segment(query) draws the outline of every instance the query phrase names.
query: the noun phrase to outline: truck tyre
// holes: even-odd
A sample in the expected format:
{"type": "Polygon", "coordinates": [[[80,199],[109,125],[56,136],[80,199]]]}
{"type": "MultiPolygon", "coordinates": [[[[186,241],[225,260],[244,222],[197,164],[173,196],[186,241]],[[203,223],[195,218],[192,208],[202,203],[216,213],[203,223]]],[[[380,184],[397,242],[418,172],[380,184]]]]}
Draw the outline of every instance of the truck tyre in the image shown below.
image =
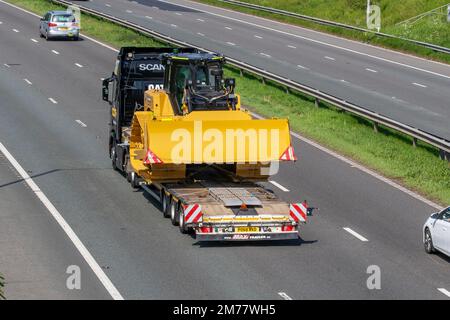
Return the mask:
{"type": "Polygon", "coordinates": [[[172,200],[170,203],[170,217],[172,225],[176,226],[177,224],[178,226],[179,219],[178,215],[179,215],[178,209],[177,202],[175,202],[172,198],[172,200]]]}
{"type": "Polygon", "coordinates": [[[435,250],[432,239],[431,234],[431,233],[428,228],[425,230],[424,239],[424,245],[425,251],[429,254],[431,254],[435,252],[435,250]]]}
{"type": "Polygon", "coordinates": [[[139,179],[135,172],[131,172],[130,177],[130,183],[133,189],[138,189],[140,187],[139,183],[139,179]]]}
{"type": "Polygon", "coordinates": [[[117,163],[117,158],[116,154],[115,143],[113,143],[111,147],[110,154],[112,166],[113,169],[117,171],[118,170],[117,163]]]}
{"type": "Polygon", "coordinates": [[[162,211],[163,213],[164,218],[169,218],[170,216],[170,197],[166,194],[164,190],[163,190],[161,194],[162,211]]]}
{"type": "Polygon", "coordinates": [[[183,234],[184,234],[188,233],[189,229],[186,227],[185,222],[184,213],[184,209],[182,205],[180,205],[178,209],[178,218],[179,224],[178,222],[180,232],[183,234]]]}

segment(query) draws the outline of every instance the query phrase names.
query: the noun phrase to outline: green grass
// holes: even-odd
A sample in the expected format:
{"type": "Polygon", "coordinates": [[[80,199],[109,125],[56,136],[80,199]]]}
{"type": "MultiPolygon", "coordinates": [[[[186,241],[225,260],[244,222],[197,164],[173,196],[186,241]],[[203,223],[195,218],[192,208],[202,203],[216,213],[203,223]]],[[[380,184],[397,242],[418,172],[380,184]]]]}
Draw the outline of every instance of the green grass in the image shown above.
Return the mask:
{"type": "MultiPolygon", "coordinates": [[[[404,26],[395,26],[395,24],[422,13],[446,4],[450,0],[372,0],[372,4],[377,4],[381,7],[382,27],[381,32],[387,33],[411,39],[427,42],[446,47],[450,47],[450,23],[446,22],[446,16],[434,16],[416,25],[411,26],[405,29],[404,26]]],[[[450,64],[450,55],[434,51],[402,40],[385,38],[368,33],[353,31],[338,27],[326,26],[300,19],[241,7],[224,3],[218,0],[196,0],[196,1],[223,7],[279,21],[301,26],[376,45],[450,64]]],[[[245,2],[262,5],[307,15],[360,27],[366,28],[366,0],[313,0],[309,1],[297,0],[285,0],[281,1],[269,0],[240,0],[245,2]]]]}
{"type": "MultiPolygon", "coordinates": [[[[247,75],[241,77],[238,71],[230,68],[225,71],[227,76],[237,78],[237,91],[241,94],[243,103],[247,107],[265,116],[289,117],[292,129],[328,147],[357,161],[442,204],[450,204],[450,166],[448,162],[440,160],[436,149],[419,142],[417,148],[413,148],[411,138],[386,128],[380,127],[379,133],[375,133],[371,123],[360,118],[326,105],[316,108],[313,100],[294,93],[286,94],[284,89],[270,83],[263,85],[259,79],[247,75]]],[[[117,47],[126,45],[149,46],[161,44],[122,27],[114,25],[86,15],[83,19],[83,31],[88,34],[117,47]],[[112,32],[104,32],[106,27],[112,32]]],[[[42,14],[47,10],[56,8],[45,0],[7,0],[42,14]]]]}

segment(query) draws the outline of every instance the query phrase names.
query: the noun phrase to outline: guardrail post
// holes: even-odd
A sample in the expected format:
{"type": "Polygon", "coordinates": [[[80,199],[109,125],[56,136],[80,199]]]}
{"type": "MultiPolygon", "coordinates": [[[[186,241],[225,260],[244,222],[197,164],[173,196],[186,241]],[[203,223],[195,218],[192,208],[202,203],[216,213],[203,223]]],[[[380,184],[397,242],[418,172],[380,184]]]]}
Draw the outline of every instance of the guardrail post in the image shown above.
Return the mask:
{"type": "Polygon", "coordinates": [[[289,94],[290,94],[290,90],[289,87],[286,87],[286,93],[289,94]]]}
{"type": "Polygon", "coordinates": [[[243,73],[244,75],[243,70],[243,69],[238,70],[240,71],[240,77],[243,77],[243,73]]]}
{"type": "Polygon", "coordinates": [[[315,107],[318,108],[320,107],[320,102],[319,98],[315,98],[315,107]]]}
{"type": "Polygon", "coordinates": [[[439,152],[441,160],[446,160],[450,162],[450,153],[445,151],[446,150],[439,150],[439,152]]]}
{"type": "Polygon", "coordinates": [[[262,84],[265,85],[266,83],[265,79],[266,78],[262,77],[262,84]]]}
{"type": "Polygon", "coordinates": [[[377,122],[373,122],[373,128],[376,133],[380,132],[379,131],[379,126],[377,122]]]}
{"type": "Polygon", "coordinates": [[[413,137],[413,147],[417,147],[417,138],[413,137]]]}

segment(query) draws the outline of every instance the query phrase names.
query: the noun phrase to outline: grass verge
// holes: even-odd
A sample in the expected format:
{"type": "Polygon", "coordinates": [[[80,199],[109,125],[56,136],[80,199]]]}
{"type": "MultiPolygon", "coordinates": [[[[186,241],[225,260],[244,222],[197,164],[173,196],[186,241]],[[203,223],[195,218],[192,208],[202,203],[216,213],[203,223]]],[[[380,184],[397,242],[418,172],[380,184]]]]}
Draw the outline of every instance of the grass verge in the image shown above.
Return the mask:
{"type": "MultiPolygon", "coordinates": [[[[336,27],[322,25],[318,23],[292,17],[247,8],[215,0],[195,0],[195,1],[246,13],[270,19],[332,34],[342,37],[410,54],[445,63],[450,63],[450,55],[432,50],[401,39],[393,39],[377,36],[372,33],[367,33],[336,27]]],[[[358,0],[358,7],[354,8],[347,3],[357,3],[352,0],[343,0],[333,1],[333,6],[326,1],[285,1],[272,1],[247,0],[247,2],[312,16],[365,28],[365,1],[358,0]]],[[[414,7],[420,8],[424,6],[406,6],[406,10],[395,8],[390,11],[395,18],[385,19],[389,6],[381,3],[383,29],[380,31],[398,36],[435,44],[446,47],[450,46],[449,29],[449,24],[443,21],[447,19],[441,16],[437,26],[435,17],[424,29],[422,22],[419,26],[405,27],[401,26],[397,27],[393,24],[404,17],[415,16],[412,12],[408,16],[398,15],[399,12],[408,12],[414,7]]],[[[432,0],[423,11],[439,6],[442,1],[432,0]]],[[[391,1],[391,6],[403,8],[405,5],[400,1],[391,1]]],[[[409,3],[415,0],[408,0],[409,3]]]]}
{"type": "MultiPolygon", "coordinates": [[[[313,100],[295,93],[287,94],[284,89],[270,83],[263,85],[258,78],[247,75],[241,77],[238,71],[228,67],[226,71],[227,76],[237,78],[237,90],[242,96],[243,103],[251,109],[265,116],[289,117],[292,129],[346,156],[350,157],[392,179],[442,204],[450,204],[450,164],[439,159],[438,150],[420,142],[416,148],[412,147],[411,138],[387,128],[380,127],[379,133],[375,133],[370,122],[337,109],[331,106],[322,104],[320,108],[315,108],[313,100]]],[[[128,45],[143,46],[162,46],[160,43],[128,29],[84,14],[82,23],[83,32],[100,40],[117,47],[128,45]]],[[[47,0],[7,0],[10,2],[28,9],[42,15],[48,10],[61,8],[52,4],[47,0]]]]}

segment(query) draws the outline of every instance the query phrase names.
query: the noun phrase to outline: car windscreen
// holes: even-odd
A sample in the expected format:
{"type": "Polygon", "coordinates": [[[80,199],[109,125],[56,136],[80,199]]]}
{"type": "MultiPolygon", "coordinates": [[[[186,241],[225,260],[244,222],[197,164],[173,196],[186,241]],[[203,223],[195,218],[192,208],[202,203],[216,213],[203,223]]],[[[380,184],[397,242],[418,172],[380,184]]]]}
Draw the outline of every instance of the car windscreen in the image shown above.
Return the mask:
{"type": "Polygon", "coordinates": [[[66,14],[68,15],[57,15],[53,16],[52,21],[53,22],[67,23],[68,22],[76,22],[76,20],[74,16],[72,15],[66,14]]]}

